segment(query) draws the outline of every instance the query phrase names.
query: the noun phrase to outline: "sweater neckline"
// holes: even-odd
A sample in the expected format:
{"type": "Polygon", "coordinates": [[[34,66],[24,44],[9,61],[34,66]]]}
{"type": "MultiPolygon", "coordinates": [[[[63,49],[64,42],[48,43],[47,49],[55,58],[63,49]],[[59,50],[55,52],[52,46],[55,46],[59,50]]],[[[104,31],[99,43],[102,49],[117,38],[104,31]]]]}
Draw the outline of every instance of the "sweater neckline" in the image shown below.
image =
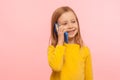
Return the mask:
{"type": "Polygon", "coordinates": [[[69,46],[73,47],[71,46],[75,46],[79,47],[79,45],[75,43],[70,43],[72,44],[66,43],[64,43],[64,45],[69,47],[69,46]]]}

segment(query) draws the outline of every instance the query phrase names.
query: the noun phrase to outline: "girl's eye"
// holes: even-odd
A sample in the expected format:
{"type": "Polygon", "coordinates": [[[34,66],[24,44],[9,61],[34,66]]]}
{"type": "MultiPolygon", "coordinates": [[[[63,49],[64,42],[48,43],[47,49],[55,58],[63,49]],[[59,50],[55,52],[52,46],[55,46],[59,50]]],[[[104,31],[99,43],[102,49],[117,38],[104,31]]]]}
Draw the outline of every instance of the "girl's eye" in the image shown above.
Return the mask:
{"type": "Polygon", "coordinates": [[[63,23],[63,25],[67,25],[67,23],[63,23]]]}
{"type": "Polygon", "coordinates": [[[72,21],[72,23],[75,23],[77,21],[72,21]]]}

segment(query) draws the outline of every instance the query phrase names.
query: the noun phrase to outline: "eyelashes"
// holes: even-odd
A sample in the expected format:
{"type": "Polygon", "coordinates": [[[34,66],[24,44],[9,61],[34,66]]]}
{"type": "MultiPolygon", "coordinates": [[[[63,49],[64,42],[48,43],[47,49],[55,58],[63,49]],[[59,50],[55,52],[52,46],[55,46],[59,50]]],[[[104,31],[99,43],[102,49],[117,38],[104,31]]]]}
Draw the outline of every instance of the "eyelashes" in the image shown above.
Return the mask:
{"type": "Polygon", "coordinates": [[[77,21],[72,21],[70,22],[75,23],[77,21]]]}
{"type": "Polygon", "coordinates": [[[67,25],[67,23],[63,23],[63,25],[67,25]]]}

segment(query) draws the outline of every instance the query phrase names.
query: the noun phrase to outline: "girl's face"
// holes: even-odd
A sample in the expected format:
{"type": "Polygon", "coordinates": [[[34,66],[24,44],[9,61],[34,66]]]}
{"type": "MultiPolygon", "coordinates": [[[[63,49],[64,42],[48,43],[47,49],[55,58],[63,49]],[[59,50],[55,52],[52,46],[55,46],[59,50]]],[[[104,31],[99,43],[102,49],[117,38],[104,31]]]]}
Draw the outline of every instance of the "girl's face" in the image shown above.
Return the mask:
{"type": "Polygon", "coordinates": [[[70,30],[66,32],[68,32],[68,38],[71,39],[69,38],[74,38],[78,31],[78,23],[74,14],[72,11],[69,11],[64,13],[59,17],[58,22],[59,25],[63,25],[67,30],[70,30]]]}

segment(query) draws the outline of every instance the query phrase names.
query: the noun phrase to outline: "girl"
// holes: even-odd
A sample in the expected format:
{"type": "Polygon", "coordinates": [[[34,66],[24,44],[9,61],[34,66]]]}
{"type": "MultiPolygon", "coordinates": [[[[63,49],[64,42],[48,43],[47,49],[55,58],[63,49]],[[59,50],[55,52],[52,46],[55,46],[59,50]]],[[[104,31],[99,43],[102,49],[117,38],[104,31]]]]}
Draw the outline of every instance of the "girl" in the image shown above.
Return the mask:
{"type": "Polygon", "coordinates": [[[74,11],[70,7],[66,6],[62,7],[61,7],[55,10],[52,16],[51,23],[51,42],[48,48],[48,62],[52,70],[52,74],[51,75],[50,80],[93,80],[92,71],[92,65],[90,52],[88,47],[83,44],[83,41],[80,32],[80,28],[79,24],[78,19],[74,11]],[[64,34],[66,31],[68,34],[68,42],[67,44],[64,40],[64,34]],[[55,23],[59,24],[59,27],[56,27],[55,24],[55,23]],[[55,31],[56,28],[57,33],[55,31]]]}

